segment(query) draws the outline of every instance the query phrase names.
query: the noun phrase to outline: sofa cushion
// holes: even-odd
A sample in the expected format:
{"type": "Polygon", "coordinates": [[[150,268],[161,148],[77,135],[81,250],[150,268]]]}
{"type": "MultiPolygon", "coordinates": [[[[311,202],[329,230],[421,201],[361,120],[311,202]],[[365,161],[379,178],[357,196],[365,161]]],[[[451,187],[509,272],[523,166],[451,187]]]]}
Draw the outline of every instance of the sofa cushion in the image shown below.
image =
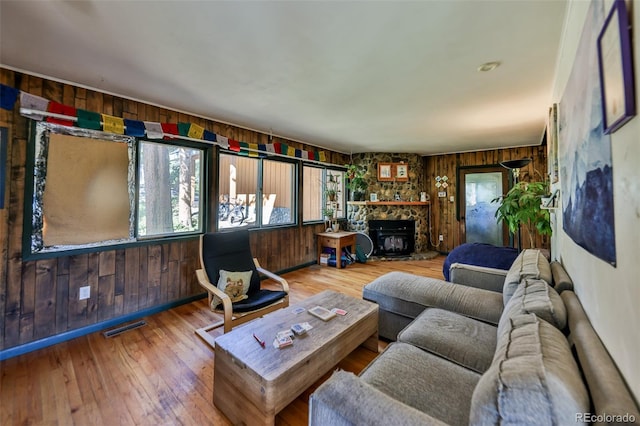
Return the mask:
{"type": "Polygon", "coordinates": [[[496,327],[449,311],[435,308],[428,308],[421,314],[408,326],[398,334],[398,341],[410,344],[482,374],[490,367],[495,352],[497,336],[496,327]]]}
{"type": "Polygon", "coordinates": [[[553,325],[560,330],[564,330],[566,326],[567,316],[564,304],[558,293],[543,280],[524,278],[505,307],[498,326],[498,336],[503,333],[504,325],[509,318],[516,315],[527,314],[534,314],[553,325]]]}
{"type": "Polygon", "coordinates": [[[509,331],[499,337],[497,349],[492,365],[480,380],[473,394],[470,415],[470,424],[479,425],[520,424],[555,425],[576,424],[576,413],[589,413],[590,404],[588,394],[566,339],[562,333],[553,326],[531,314],[510,317],[507,327],[509,331]]]}
{"type": "Polygon", "coordinates": [[[378,304],[380,309],[400,314],[408,317],[415,318],[427,307],[435,307],[458,313],[473,318],[497,325],[504,307],[502,301],[502,296],[498,293],[486,290],[452,284],[445,281],[402,272],[394,271],[379,277],[364,287],[363,292],[363,298],[378,304]]]}
{"type": "Polygon", "coordinates": [[[363,380],[389,396],[407,405],[417,409],[448,424],[468,424],[471,397],[480,377],[477,373],[425,351],[408,344],[396,342],[389,345],[360,375],[363,380]]]}
{"type": "Polygon", "coordinates": [[[529,278],[542,279],[552,286],[552,277],[550,265],[548,260],[539,250],[533,249],[525,249],[520,253],[511,266],[505,279],[503,290],[503,304],[507,303],[517,288],[522,278],[529,278]]]}

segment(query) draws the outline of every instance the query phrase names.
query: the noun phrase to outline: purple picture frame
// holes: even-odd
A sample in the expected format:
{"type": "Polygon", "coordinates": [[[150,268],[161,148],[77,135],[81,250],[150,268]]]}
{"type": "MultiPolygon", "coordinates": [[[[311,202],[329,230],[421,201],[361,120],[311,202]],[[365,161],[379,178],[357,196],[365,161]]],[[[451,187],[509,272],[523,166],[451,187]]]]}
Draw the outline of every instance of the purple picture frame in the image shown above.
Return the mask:
{"type": "Polygon", "coordinates": [[[598,60],[602,106],[604,134],[610,134],[620,128],[636,114],[634,92],[634,80],[632,62],[632,53],[630,39],[630,26],[625,0],[615,0],[597,39],[598,60]]]}
{"type": "Polygon", "coordinates": [[[3,127],[0,127],[0,209],[4,208],[5,197],[6,177],[7,169],[6,171],[7,156],[8,134],[7,128],[3,127]]]}

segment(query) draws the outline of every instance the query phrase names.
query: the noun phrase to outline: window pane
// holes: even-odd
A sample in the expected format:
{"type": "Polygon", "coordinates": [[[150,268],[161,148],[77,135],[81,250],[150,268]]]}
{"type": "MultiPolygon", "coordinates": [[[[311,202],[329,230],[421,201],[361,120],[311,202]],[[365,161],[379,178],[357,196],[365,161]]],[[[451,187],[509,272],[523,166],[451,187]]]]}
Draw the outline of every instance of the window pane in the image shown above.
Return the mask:
{"type": "Polygon", "coordinates": [[[271,225],[290,224],[295,223],[294,204],[295,191],[294,190],[294,176],[295,168],[294,164],[277,161],[267,160],[263,160],[262,225],[271,225]]]}
{"type": "Polygon", "coordinates": [[[322,168],[303,165],[303,190],[302,198],[303,220],[304,222],[308,221],[323,220],[322,213],[322,208],[323,192],[322,190],[323,172],[322,168]]]}
{"type": "Polygon", "coordinates": [[[219,194],[218,229],[255,225],[256,219],[256,200],[258,176],[258,159],[220,153],[219,166],[219,194]]]}
{"type": "Polygon", "coordinates": [[[137,232],[139,236],[146,236],[169,235],[179,233],[200,232],[202,223],[201,217],[202,211],[200,204],[200,187],[202,180],[201,160],[203,151],[199,149],[145,141],[141,141],[140,146],[138,210],[137,232]]]}
{"type": "Polygon", "coordinates": [[[325,200],[325,204],[334,210],[334,218],[346,218],[345,209],[345,186],[344,182],[345,178],[345,173],[342,171],[326,169],[325,200]],[[335,198],[329,198],[326,190],[330,190],[335,193],[335,198]]]}

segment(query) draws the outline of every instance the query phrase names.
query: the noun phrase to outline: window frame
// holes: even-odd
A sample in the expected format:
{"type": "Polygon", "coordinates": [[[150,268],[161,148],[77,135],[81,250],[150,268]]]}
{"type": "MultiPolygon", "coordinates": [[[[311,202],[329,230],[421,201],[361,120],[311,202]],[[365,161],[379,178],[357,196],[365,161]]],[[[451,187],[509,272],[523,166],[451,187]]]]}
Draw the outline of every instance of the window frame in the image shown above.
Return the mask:
{"type": "MultiPolygon", "coordinates": [[[[135,169],[134,196],[134,234],[132,239],[114,242],[99,242],[67,247],[57,250],[33,251],[31,246],[34,229],[32,222],[35,178],[34,174],[35,166],[37,128],[39,121],[31,120],[26,150],[22,243],[22,256],[25,261],[54,258],[66,256],[93,253],[180,241],[192,240],[199,237],[203,232],[207,232],[210,226],[210,190],[212,186],[211,179],[214,145],[185,140],[178,137],[169,140],[134,137],[135,156],[134,165],[135,169]],[[183,146],[202,150],[201,167],[200,195],[201,223],[199,230],[159,236],[153,236],[140,238],[137,234],[139,181],[139,149],[142,141],[146,141],[168,145],[183,146]]],[[[64,126],[60,126],[78,131],[98,134],[107,132],[64,126]]]]}
{"type": "Polygon", "coordinates": [[[158,139],[136,138],[136,168],[135,187],[136,191],[135,200],[135,233],[134,238],[139,241],[174,239],[182,237],[193,236],[199,235],[206,231],[208,220],[207,198],[209,194],[208,187],[209,180],[206,173],[207,169],[206,164],[211,155],[208,149],[212,147],[209,144],[199,143],[178,138],[166,139],[158,139]],[[201,165],[199,199],[199,211],[202,212],[199,219],[199,229],[192,231],[177,232],[139,236],[140,207],[139,203],[140,185],[140,170],[142,166],[140,158],[141,152],[141,145],[146,142],[153,143],[160,145],[180,147],[184,148],[197,149],[201,151],[201,165]]]}
{"type": "Polygon", "coordinates": [[[218,231],[225,232],[232,232],[237,229],[258,230],[293,227],[297,227],[299,224],[300,205],[299,198],[299,184],[300,162],[293,158],[292,159],[276,156],[266,156],[262,155],[255,157],[243,155],[231,150],[223,149],[219,149],[217,157],[216,172],[217,172],[216,181],[216,190],[217,198],[213,204],[213,208],[216,213],[211,216],[215,218],[215,227],[218,231]],[[262,200],[264,185],[264,161],[271,161],[289,164],[293,166],[292,174],[291,191],[292,206],[291,207],[291,222],[280,224],[264,224],[262,220],[262,215],[263,209],[262,202],[256,202],[256,220],[254,224],[240,226],[220,227],[219,213],[220,209],[220,195],[224,192],[220,185],[221,160],[223,155],[228,155],[234,157],[245,157],[257,160],[256,200],[262,200]]]}
{"type": "MultiPolygon", "coordinates": [[[[304,221],[303,224],[316,224],[325,222],[325,219],[322,215],[322,211],[327,204],[327,197],[324,188],[324,184],[327,179],[327,173],[329,170],[340,173],[342,178],[341,187],[342,191],[338,200],[341,206],[342,215],[336,217],[336,220],[345,220],[347,217],[347,208],[346,181],[345,183],[346,176],[346,172],[344,168],[338,166],[327,164],[316,164],[314,163],[309,165],[303,164],[303,167],[310,167],[322,169],[321,204],[320,203],[321,215],[321,219],[304,221]]],[[[308,186],[303,181],[302,197],[305,196],[304,191],[308,186]]]]}

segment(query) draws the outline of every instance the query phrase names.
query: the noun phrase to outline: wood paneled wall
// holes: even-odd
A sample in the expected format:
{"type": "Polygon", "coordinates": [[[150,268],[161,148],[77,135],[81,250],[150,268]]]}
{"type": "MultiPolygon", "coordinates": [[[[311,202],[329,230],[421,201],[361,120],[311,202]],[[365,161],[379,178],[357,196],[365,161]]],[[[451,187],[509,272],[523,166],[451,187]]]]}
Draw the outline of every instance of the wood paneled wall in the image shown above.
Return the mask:
{"type": "MultiPolygon", "coordinates": [[[[194,272],[199,266],[197,237],[187,241],[157,244],[31,261],[22,261],[22,242],[26,153],[29,121],[19,115],[19,101],[13,111],[0,110],[0,125],[9,128],[6,200],[5,209],[0,209],[0,350],[5,349],[175,301],[201,293],[194,272]],[[78,301],[79,287],[91,286],[91,298],[78,301]]],[[[236,140],[255,143],[269,143],[268,135],[133,101],[0,68],[0,82],[38,96],[82,109],[131,119],[172,123],[192,122],[214,132],[236,140]]],[[[322,231],[323,224],[252,232],[253,252],[265,268],[276,271],[315,261],[314,233],[322,231]]],[[[348,162],[348,156],[327,151],[327,162],[343,164],[348,162]]],[[[316,150],[313,146],[274,137],[274,142],[281,142],[299,149],[316,150]]],[[[210,202],[214,204],[218,194],[211,194],[210,202]]]]}
{"type": "MultiPolygon", "coordinates": [[[[470,166],[496,165],[503,161],[525,158],[533,158],[532,162],[520,171],[520,181],[544,180],[547,176],[547,163],[546,146],[535,146],[492,150],[476,152],[441,155],[426,157],[427,188],[431,198],[431,212],[432,230],[430,243],[432,248],[446,254],[461,243],[461,223],[457,220],[456,211],[456,206],[458,202],[458,192],[457,172],[459,167],[470,166]],[[446,198],[439,198],[435,180],[436,176],[445,176],[449,178],[446,190],[447,194],[446,198]],[[441,233],[445,240],[438,244],[438,237],[441,233]],[[452,194],[455,198],[454,202],[450,202],[449,198],[452,194]]],[[[537,235],[536,247],[549,248],[549,237],[537,235]]]]}

